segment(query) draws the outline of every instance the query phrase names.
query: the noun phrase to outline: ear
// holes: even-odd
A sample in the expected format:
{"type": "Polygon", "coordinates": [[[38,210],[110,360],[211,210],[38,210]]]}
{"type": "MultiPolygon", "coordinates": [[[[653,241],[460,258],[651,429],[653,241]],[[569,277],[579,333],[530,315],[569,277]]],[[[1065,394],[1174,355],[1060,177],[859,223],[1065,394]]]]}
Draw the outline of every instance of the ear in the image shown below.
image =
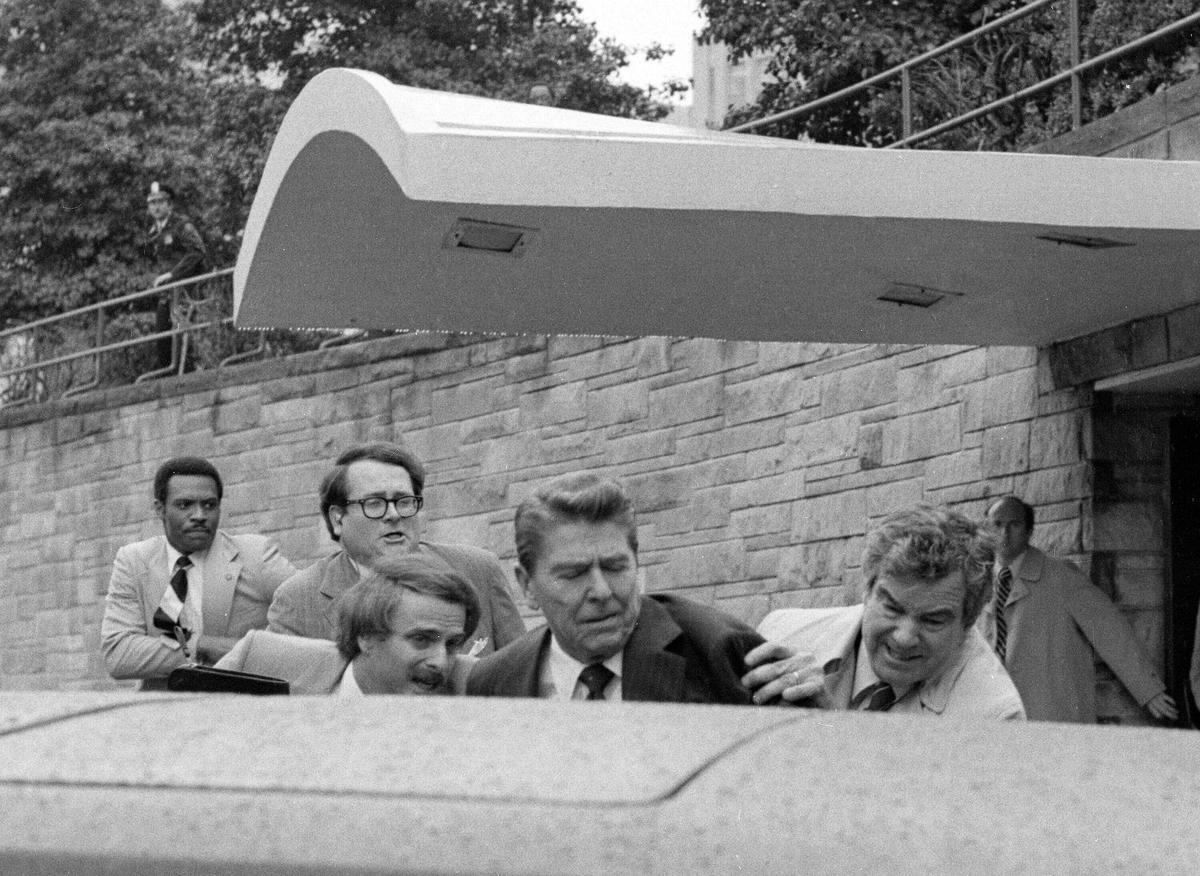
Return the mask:
{"type": "Polygon", "coordinates": [[[165,503],[156,499],[154,501],[154,510],[159,519],[165,521],[165,503]]]}
{"type": "Polygon", "coordinates": [[[514,574],[526,602],[531,609],[536,611],[540,610],[540,606],[533,588],[531,576],[519,562],[514,565],[514,574]]]}
{"type": "Polygon", "coordinates": [[[334,505],[330,507],[327,513],[331,529],[335,536],[340,539],[342,531],[342,524],[346,511],[344,507],[334,505]]]}
{"type": "Polygon", "coordinates": [[[365,655],[369,655],[380,642],[380,638],[376,636],[371,636],[361,635],[357,637],[357,642],[360,652],[365,655]]]}

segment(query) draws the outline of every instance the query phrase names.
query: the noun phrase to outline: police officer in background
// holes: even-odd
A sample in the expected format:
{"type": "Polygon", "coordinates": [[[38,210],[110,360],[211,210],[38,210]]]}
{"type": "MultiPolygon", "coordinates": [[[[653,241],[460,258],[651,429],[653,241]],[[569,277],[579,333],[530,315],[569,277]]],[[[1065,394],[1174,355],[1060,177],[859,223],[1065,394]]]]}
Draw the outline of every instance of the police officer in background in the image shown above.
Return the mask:
{"type": "MultiPolygon", "coordinates": [[[[173,189],[156,181],[151,183],[147,196],[147,210],[152,221],[147,233],[146,252],[159,273],[154,277],[153,286],[157,287],[203,273],[209,269],[209,254],[203,238],[192,221],[173,209],[173,189]]],[[[169,331],[172,327],[172,296],[164,294],[157,300],[155,332],[169,331]]],[[[162,367],[173,365],[172,338],[166,337],[158,342],[158,364],[162,367]]]]}

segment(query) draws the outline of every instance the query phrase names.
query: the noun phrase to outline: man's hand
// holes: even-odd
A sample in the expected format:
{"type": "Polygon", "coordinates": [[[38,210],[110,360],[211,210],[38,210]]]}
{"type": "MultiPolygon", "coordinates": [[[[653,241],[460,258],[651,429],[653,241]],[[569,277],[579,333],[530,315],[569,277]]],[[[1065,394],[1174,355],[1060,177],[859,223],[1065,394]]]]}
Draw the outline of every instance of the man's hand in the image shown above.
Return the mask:
{"type": "Polygon", "coordinates": [[[167,272],[157,276],[154,280],[153,285],[155,287],[163,285],[171,281],[173,275],[169,272],[167,272]]]}
{"type": "Polygon", "coordinates": [[[1178,710],[1174,699],[1164,691],[1158,694],[1147,702],[1144,707],[1153,717],[1159,720],[1176,721],[1178,717],[1178,710]]]}
{"type": "Polygon", "coordinates": [[[742,677],[742,682],[752,693],[755,704],[763,704],[777,697],[791,703],[807,702],[802,704],[823,708],[829,707],[828,696],[824,686],[824,672],[811,653],[795,651],[785,644],[777,642],[766,642],[745,655],[745,664],[750,670],[742,677]]]}

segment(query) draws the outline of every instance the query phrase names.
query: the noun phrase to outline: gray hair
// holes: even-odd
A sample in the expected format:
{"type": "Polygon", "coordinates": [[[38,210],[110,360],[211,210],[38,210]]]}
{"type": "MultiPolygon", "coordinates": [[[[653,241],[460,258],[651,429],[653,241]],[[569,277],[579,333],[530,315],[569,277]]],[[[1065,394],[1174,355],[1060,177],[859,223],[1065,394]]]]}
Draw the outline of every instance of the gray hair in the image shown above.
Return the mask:
{"type": "Polygon", "coordinates": [[[968,627],[976,620],[991,593],[991,567],[994,560],[994,542],[987,530],[961,513],[941,506],[922,504],[890,514],[868,534],[862,564],[868,593],[872,590],[878,577],[885,576],[932,583],[961,570],[964,584],[963,624],[968,627]]]}

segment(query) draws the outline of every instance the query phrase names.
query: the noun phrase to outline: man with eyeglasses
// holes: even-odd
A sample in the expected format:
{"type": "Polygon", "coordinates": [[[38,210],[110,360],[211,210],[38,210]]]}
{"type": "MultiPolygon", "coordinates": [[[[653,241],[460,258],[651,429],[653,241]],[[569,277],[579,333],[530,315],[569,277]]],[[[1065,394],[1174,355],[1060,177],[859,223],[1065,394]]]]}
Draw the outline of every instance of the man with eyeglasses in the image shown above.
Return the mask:
{"type": "Polygon", "coordinates": [[[489,652],[521,636],[525,629],[498,560],[490,552],[470,546],[423,541],[420,511],[423,505],[424,467],[411,451],[393,443],[373,443],[354,446],[340,455],[320,486],[320,508],[327,530],[340,549],[290,578],[277,590],[269,612],[269,631],[332,640],[337,639],[336,599],[382,561],[417,553],[441,562],[467,580],[480,601],[480,617],[470,649],[475,653],[489,652]]]}

